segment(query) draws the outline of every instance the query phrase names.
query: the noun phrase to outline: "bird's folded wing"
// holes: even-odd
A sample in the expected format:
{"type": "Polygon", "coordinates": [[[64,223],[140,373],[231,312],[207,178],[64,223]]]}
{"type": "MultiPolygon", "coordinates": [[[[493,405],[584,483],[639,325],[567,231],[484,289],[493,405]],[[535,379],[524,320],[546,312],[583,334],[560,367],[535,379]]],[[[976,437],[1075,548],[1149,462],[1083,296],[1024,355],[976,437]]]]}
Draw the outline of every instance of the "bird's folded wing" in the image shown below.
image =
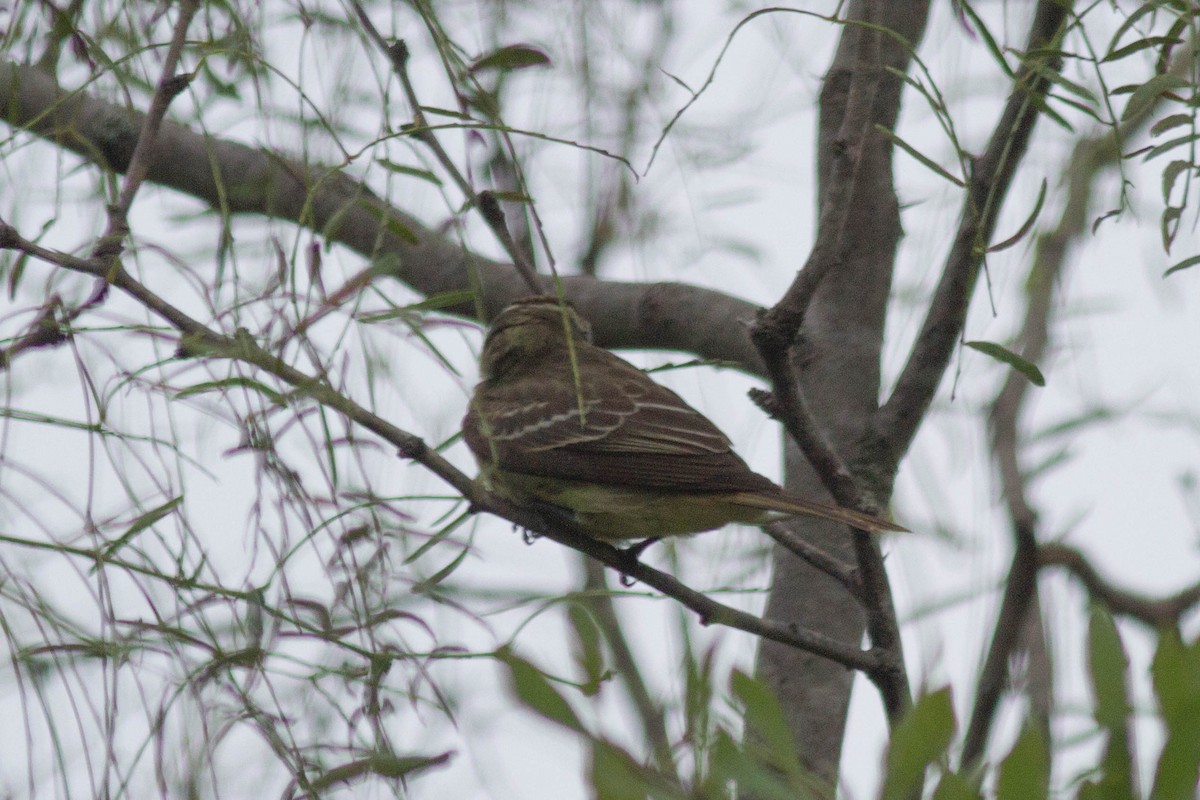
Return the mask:
{"type": "Polygon", "coordinates": [[[481,458],[494,459],[499,468],[526,474],[618,486],[642,487],[660,491],[708,493],[770,490],[775,484],[750,470],[717,427],[673,393],[628,366],[603,385],[585,382],[581,396],[564,382],[547,382],[534,400],[525,392],[494,392],[477,399],[465,420],[464,431],[469,445],[481,458]],[[481,418],[479,408],[486,409],[486,418],[481,418]]]}

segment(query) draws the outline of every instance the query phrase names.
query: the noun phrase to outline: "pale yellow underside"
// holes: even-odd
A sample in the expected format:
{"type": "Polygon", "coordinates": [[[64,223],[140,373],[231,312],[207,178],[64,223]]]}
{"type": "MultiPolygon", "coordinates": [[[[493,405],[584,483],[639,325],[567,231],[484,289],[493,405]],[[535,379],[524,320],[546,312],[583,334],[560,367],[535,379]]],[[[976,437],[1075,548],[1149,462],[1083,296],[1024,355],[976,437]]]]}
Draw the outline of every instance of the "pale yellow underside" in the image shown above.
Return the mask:
{"type": "Polygon", "coordinates": [[[627,488],[594,485],[485,469],[481,477],[491,491],[518,504],[534,501],[551,504],[574,512],[576,521],[593,537],[604,540],[644,539],[700,532],[719,528],[731,522],[761,524],[781,515],[763,509],[727,501],[721,495],[673,495],[627,488]]]}

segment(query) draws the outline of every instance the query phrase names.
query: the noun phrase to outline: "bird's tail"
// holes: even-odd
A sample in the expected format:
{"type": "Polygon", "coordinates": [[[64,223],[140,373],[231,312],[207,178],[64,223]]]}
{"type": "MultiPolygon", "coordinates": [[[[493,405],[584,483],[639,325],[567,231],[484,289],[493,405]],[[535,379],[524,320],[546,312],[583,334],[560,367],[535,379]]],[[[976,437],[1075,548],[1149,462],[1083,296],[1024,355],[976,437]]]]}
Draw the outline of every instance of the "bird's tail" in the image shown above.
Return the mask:
{"type": "Polygon", "coordinates": [[[808,516],[824,519],[873,533],[882,533],[890,531],[908,532],[907,528],[883,519],[846,508],[809,501],[782,494],[769,494],[754,492],[741,492],[728,498],[735,504],[776,512],[784,516],[808,516]]]}

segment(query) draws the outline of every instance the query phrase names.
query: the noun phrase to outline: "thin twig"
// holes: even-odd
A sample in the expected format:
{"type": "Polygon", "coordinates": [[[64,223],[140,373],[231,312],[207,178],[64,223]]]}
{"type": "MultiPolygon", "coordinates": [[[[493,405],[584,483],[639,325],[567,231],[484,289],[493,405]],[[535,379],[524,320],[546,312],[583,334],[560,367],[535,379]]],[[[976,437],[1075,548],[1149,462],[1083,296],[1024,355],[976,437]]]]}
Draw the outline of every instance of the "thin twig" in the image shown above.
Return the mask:
{"type": "Polygon", "coordinates": [[[128,215],[135,196],[148,175],[162,124],[171,101],[189,84],[190,76],[176,74],[190,24],[199,7],[199,0],[185,0],[178,5],[178,14],[171,41],[164,58],[161,74],[142,122],[136,145],[126,170],[118,198],[108,209],[108,226],[105,234],[96,244],[97,253],[115,258],[121,251],[121,242],[129,232],[128,215]]]}
{"type": "Polygon", "coordinates": [[[864,599],[863,588],[856,570],[821,548],[816,546],[794,532],[780,521],[763,526],[763,531],[777,543],[817,569],[839,582],[861,603],[864,599]]]}
{"type": "Polygon", "coordinates": [[[413,115],[413,122],[405,129],[429,149],[466,198],[469,205],[477,210],[506,252],[532,292],[539,293],[543,291],[533,266],[513,240],[499,203],[493,193],[487,190],[476,192],[441,144],[433,130],[428,124],[408,71],[409,52],[406,42],[398,40],[389,45],[375,27],[358,0],[352,0],[351,5],[368,36],[388,58],[396,75],[400,82],[413,115]]]}
{"type": "Polygon", "coordinates": [[[965,738],[961,761],[965,769],[974,765],[982,755],[991,731],[994,715],[1007,682],[1010,656],[1018,646],[1027,616],[1033,612],[1033,600],[1037,595],[1038,554],[1032,526],[1014,529],[1015,550],[1007,579],[1000,613],[994,628],[992,640],[977,683],[974,707],[965,738]]]}
{"type": "Polygon", "coordinates": [[[61,297],[53,294],[39,310],[37,315],[27,328],[25,333],[16,338],[9,346],[0,349],[0,371],[8,370],[14,358],[23,352],[33,349],[57,346],[67,340],[67,334],[57,317],[62,308],[61,297]]]}
{"type": "Polygon", "coordinates": [[[1137,620],[1155,629],[1177,628],[1183,616],[1195,609],[1200,602],[1200,584],[1196,584],[1166,597],[1156,598],[1136,593],[1116,586],[1100,575],[1084,554],[1075,548],[1057,543],[1040,545],[1036,555],[1038,565],[1044,567],[1062,567],[1078,578],[1092,597],[1114,612],[1137,620]]]}

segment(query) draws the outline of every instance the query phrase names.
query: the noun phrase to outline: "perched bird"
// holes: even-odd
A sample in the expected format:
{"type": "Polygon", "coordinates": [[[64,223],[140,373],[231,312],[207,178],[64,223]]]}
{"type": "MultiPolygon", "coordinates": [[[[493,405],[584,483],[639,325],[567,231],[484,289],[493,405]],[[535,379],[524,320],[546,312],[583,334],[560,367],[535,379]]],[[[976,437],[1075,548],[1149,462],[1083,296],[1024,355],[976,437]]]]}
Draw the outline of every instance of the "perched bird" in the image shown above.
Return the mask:
{"type": "Polygon", "coordinates": [[[633,365],[590,342],[590,327],[568,303],[551,296],[536,296],[514,302],[492,321],[480,358],[481,377],[463,421],[464,438],[480,465],[480,478],[489,490],[520,505],[551,505],[566,513],[591,535],[601,540],[646,539],[711,530],[732,522],[759,524],[798,514],[819,517],[873,532],[906,529],[857,511],[798,499],[752,469],[731,449],[731,441],[707,418],[633,365]]]}

